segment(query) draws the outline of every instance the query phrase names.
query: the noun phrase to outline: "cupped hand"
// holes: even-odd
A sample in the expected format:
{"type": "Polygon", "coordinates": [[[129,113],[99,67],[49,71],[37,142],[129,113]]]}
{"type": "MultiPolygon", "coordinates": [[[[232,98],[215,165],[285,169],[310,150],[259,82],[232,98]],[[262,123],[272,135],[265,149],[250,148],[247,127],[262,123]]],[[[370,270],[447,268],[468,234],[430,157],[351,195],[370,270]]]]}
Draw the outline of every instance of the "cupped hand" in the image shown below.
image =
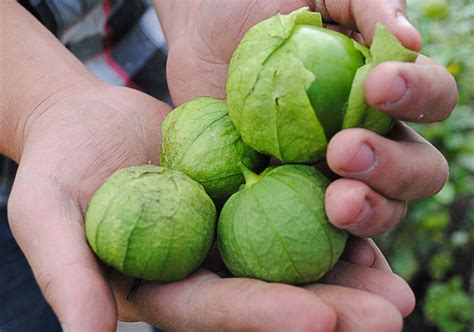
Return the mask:
{"type": "Polygon", "coordinates": [[[166,105],[137,91],[126,88],[109,87],[99,83],[89,89],[64,93],[47,98],[32,115],[26,127],[20,164],[9,203],[9,220],[15,237],[25,254],[41,289],[66,331],[114,331],[117,319],[130,321],[143,320],[171,331],[270,330],[359,331],[397,331],[401,329],[402,317],[412,311],[414,304],[413,294],[405,282],[390,272],[389,266],[371,241],[351,239],[345,257],[325,278],[324,282],[303,288],[242,278],[221,278],[216,272],[223,270],[213,259],[209,259],[208,269],[202,269],[183,281],[167,284],[147,282],[127,301],[126,297],[134,281],[116,272],[104,271],[97,262],[85,239],[83,225],[83,216],[89,199],[100,184],[116,170],[123,167],[157,161],[160,139],[159,125],[169,109],[166,105]]]}
{"type": "MultiPolygon", "coordinates": [[[[181,24],[180,33],[167,33],[169,44],[168,82],[173,99],[178,105],[192,98],[203,95],[224,98],[228,64],[233,51],[247,30],[257,23],[277,13],[288,13],[305,5],[320,12],[328,27],[342,32],[370,45],[376,23],[380,22],[386,25],[406,47],[418,51],[421,47],[421,36],[407,18],[405,1],[327,0],[295,0],[291,1],[249,0],[242,1],[202,0],[192,2],[186,25],[181,24]]],[[[327,161],[332,171],[343,177],[331,183],[326,196],[326,210],[331,222],[355,235],[365,237],[380,235],[400,221],[406,210],[406,200],[424,198],[434,195],[442,188],[448,177],[447,161],[435,148],[400,121],[386,138],[382,137],[364,129],[353,129],[343,130],[333,137],[328,146],[327,161]]],[[[453,109],[457,100],[456,82],[446,69],[424,56],[419,56],[415,63],[388,62],[375,67],[368,76],[365,83],[365,95],[369,104],[399,120],[427,123],[445,119],[453,109]]]]}
{"type": "Polygon", "coordinates": [[[160,284],[152,282],[145,282],[128,301],[127,296],[133,282],[117,273],[111,273],[111,279],[119,309],[119,316],[128,321],[145,321],[170,331],[290,331],[352,332],[401,331],[403,323],[402,318],[412,311],[415,303],[413,294],[408,286],[402,279],[391,272],[390,268],[375,244],[370,240],[351,238],[342,258],[321,282],[299,287],[245,278],[223,278],[224,268],[212,261],[204,266],[210,269],[201,269],[185,280],[169,284],[160,284]]]}
{"type": "Polygon", "coordinates": [[[69,89],[48,97],[32,114],[25,127],[22,152],[8,207],[9,220],[13,234],[31,266],[37,281],[45,297],[52,307],[66,331],[114,331],[117,317],[113,295],[85,238],[83,216],[89,200],[97,188],[116,170],[127,166],[157,162],[160,140],[160,126],[165,114],[169,111],[168,106],[140,92],[126,88],[110,87],[100,83],[91,86],[69,89]]]}

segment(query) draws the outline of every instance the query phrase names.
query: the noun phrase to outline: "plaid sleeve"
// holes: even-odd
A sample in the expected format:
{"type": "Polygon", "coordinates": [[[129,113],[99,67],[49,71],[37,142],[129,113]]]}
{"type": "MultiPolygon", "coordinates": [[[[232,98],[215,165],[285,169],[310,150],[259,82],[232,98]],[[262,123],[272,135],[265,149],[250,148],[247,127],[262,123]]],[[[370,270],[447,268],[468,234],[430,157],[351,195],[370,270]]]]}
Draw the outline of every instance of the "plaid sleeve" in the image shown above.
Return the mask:
{"type": "MultiPolygon", "coordinates": [[[[169,102],[169,97],[166,80],[166,69],[167,47],[158,18],[151,4],[151,0],[21,0],[18,2],[28,10],[46,27],[78,58],[82,61],[91,72],[104,81],[114,85],[127,86],[139,89],[157,98],[169,102]]],[[[15,163],[0,155],[0,209],[5,209],[8,197],[16,170],[15,163]]]]}
{"type": "Polygon", "coordinates": [[[162,100],[169,100],[166,79],[166,69],[167,48],[159,20],[151,4],[151,0],[21,0],[20,3],[26,8],[39,20],[77,57],[82,61],[91,72],[104,81],[111,84],[136,88],[162,100]]]}

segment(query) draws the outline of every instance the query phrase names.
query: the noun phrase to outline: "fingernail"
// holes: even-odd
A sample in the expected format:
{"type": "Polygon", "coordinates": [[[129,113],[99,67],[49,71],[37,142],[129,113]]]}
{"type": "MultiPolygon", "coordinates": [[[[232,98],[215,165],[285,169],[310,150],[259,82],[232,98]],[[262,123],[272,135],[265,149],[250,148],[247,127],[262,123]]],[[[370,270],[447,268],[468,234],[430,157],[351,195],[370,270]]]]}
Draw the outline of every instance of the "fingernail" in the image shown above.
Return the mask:
{"type": "Polygon", "coordinates": [[[366,221],[368,220],[372,213],[372,208],[368,201],[366,200],[364,203],[364,204],[359,215],[358,216],[350,225],[358,225],[362,224],[366,221]]]}
{"type": "Polygon", "coordinates": [[[400,25],[404,25],[412,27],[414,27],[413,23],[412,23],[406,15],[402,13],[400,13],[396,18],[399,24],[400,25]]]}
{"type": "Polygon", "coordinates": [[[375,154],[372,148],[365,143],[360,146],[359,150],[349,163],[344,169],[345,172],[354,173],[358,173],[365,172],[369,170],[374,167],[375,161],[375,154]]]}
{"type": "Polygon", "coordinates": [[[381,102],[380,105],[383,109],[384,106],[389,106],[398,102],[407,94],[408,88],[406,81],[402,78],[402,77],[398,76],[397,77],[392,84],[389,90],[388,95],[386,100],[381,102]]]}

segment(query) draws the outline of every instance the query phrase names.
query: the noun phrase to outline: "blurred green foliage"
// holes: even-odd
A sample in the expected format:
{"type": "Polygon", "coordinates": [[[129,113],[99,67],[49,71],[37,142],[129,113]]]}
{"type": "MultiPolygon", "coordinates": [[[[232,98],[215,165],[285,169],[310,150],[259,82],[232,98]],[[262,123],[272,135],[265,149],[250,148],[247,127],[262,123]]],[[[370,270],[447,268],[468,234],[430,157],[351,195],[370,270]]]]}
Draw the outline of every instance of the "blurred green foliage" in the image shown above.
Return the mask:
{"type": "Polygon", "coordinates": [[[460,332],[466,331],[469,324],[471,310],[471,306],[463,288],[461,277],[454,277],[448,282],[435,282],[431,284],[426,294],[423,309],[424,314],[428,320],[438,325],[441,331],[460,332]]]}
{"type": "Polygon", "coordinates": [[[410,202],[408,214],[399,227],[377,241],[390,261],[394,270],[409,281],[417,296],[417,306],[414,313],[406,320],[405,331],[430,331],[453,332],[474,331],[474,265],[473,260],[474,244],[474,0],[408,0],[408,8],[409,16],[422,33],[424,44],[422,52],[428,55],[447,68],[456,79],[459,91],[459,99],[457,107],[449,119],[441,123],[426,125],[410,125],[439,149],[447,159],[450,166],[450,178],[443,190],[431,199],[410,202]]]}

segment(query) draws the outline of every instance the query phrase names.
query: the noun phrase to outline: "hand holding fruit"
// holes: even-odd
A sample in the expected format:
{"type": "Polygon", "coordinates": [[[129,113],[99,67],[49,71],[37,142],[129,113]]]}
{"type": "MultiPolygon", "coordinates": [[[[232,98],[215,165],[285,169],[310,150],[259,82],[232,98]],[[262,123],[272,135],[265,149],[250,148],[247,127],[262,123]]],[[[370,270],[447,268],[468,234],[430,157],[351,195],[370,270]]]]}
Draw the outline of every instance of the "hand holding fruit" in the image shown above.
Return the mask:
{"type": "Polygon", "coordinates": [[[304,328],[313,327],[318,330],[332,331],[337,321],[363,325],[367,329],[383,329],[401,326],[401,312],[406,315],[413,309],[413,296],[405,283],[391,272],[382,255],[371,242],[353,239],[349,242],[347,254],[324,279],[328,284],[308,285],[306,289],[243,278],[221,278],[218,274],[204,269],[179,282],[166,284],[146,281],[130,300],[125,300],[134,280],[114,271],[105,272],[100,268],[85,239],[83,225],[83,215],[93,193],[115,170],[128,166],[158,161],[159,139],[156,135],[168,106],[132,89],[109,87],[99,84],[77,90],[69,90],[67,96],[58,100],[47,99],[45,109],[38,109],[24,142],[22,157],[9,205],[10,223],[15,236],[30,263],[41,288],[65,328],[74,331],[92,330],[111,331],[115,329],[116,318],[129,321],[143,320],[170,330],[195,330],[218,331],[224,329],[253,329],[304,328]],[[255,319],[249,319],[249,311],[255,319]]]}
{"type": "MultiPolygon", "coordinates": [[[[209,128],[213,127],[220,128],[216,124],[222,118],[217,118],[206,124],[206,121],[202,121],[202,126],[200,123],[201,121],[198,116],[192,123],[185,126],[183,120],[180,121],[179,119],[184,119],[194,115],[190,111],[187,116],[184,116],[185,110],[189,110],[192,106],[191,105],[197,104],[203,101],[202,99],[200,100],[196,100],[185,105],[181,107],[180,111],[176,110],[174,114],[172,114],[165,124],[164,129],[165,133],[171,132],[175,136],[185,135],[186,131],[189,130],[193,133],[197,133],[191,138],[187,142],[186,139],[176,140],[169,139],[166,135],[164,139],[165,139],[166,144],[164,145],[165,151],[172,151],[170,155],[165,153],[162,157],[165,162],[169,162],[170,160],[173,165],[173,161],[179,161],[174,165],[181,168],[183,160],[187,160],[194,161],[194,165],[202,158],[192,158],[194,151],[200,151],[202,146],[196,143],[197,141],[205,142],[204,146],[211,146],[213,145],[208,143],[211,142],[202,137],[208,137],[207,131],[213,132],[209,128]],[[178,147],[178,152],[174,151],[177,145],[178,147]],[[198,125],[193,127],[197,120],[198,125]],[[201,126],[204,129],[197,129],[201,126]],[[181,131],[176,128],[181,128],[181,131]]],[[[270,280],[282,280],[278,274],[274,275],[263,275],[256,271],[262,266],[259,264],[248,263],[251,265],[241,265],[243,261],[236,260],[235,263],[227,264],[232,271],[238,275],[254,275],[253,273],[257,276],[270,280]],[[247,273],[247,271],[252,270],[255,272],[247,273]],[[277,279],[273,279],[275,275],[277,279]],[[245,271],[243,274],[242,271],[245,271]]],[[[228,239],[226,243],[222,242],[223,248],[224,258],[227,258],[227,263],[231,262],[233,259],[228,258],[231,256],[236,254],[234,253],[239,250],[236,249],[240,245],[244,246],[242,239],[241,239],[231,245],[235,248],[231,250],[225,250],[226,246],[231,244],[228,239]]],[[[236,208],[233,206],[228,208],[232,211],[230,214],[230,218],[220,216],[224,219],[220,221],[220,226],[226,220],[235,220],[239,219],[232,216],[233,213],[236,214],[239,207],[236,208]]],[[[292,276],[286,281],[298,282],[305,281],[305,279],[298,281],[294,278],[299,278],[302,276],[298,276],[298,271],[295,266],[296,276],[292,276]]],[[[239,237],[238,233],[234,231],[226,231],[228,235],[233,233],[233,237],[239,237]]],[[[199,114],[208,114],[207,109],[203,109],[199,111],[199,114]]],[[[374,47],[373,57],[375,58],[380,56],[376,51],[374,47]]],[[[216,136],[211,134],[210,137],[216,138],[215,143],[220,144],[219,140],[216,136]]],[[[187,168],[190,172],[194,172],[193,165],[190,164],[189,168],[187,168]]],[[[210,162],[209,169],[214,170],[214,163],[210,162]]],[[[253,211],[255,214],[258,209],[250,209],[247,211],[253,211]]],[[[270,177],[271,171],[264,175],[270,177]]],[[[225,154],[221,157],[225,160],[227,155],[225,154]]],[[[208,180],[204,179],[203,184],[205,185],[208,180]]],[[[231,69],[231,73],[233,74],[236,72],[231,69]]],[[[217,101],[211,101],[211,103],[217,103],[217,101]]],[[[223,226],[222,226],[224,230],[228,226],[223,226]]],[[[277,191],[280,192],[285,190],[282,189],[277,191]]],[[[220,130],[215,130],[215,132],[220,132],[220,130]]],[[[198,167],[198,169],[203,169],[203,167],[198,167]]],[[[217,179],[213,179],[211,176],[211,180],[219,180],[217,179]]],[[[229,226],[231,228],[239,226],[229,226]]],[[[263,273],[267,272],[264,268],[263,273]]],[[[257,201],[257,195],[254,194],[257,201]]],[[[227,204],[224,208],[226,211],[227,204]]],[[[262,187],[264,181],[262,179],[262,187]]],[[[257,232],[261,234],[265,232],[257,232]]],[[[232,238],[232,234],[228,237],[232,238]]],[[[250,262],[249,256],[246,256],[249,260],[250,262]]],[[[247,68],[247,65],[242,67],[247,68]]],[[[242,82],[242,79],[237,81],[242,82]]],[[[241,196],[245,195],[242,192],[241,196]]],[[[268,266],[266,270],[270,269],[268,266]]],[[[309,278],[316,278],[313,276],[309,278]]],[[[244,212],[237,212],[240,213],[246,213],[244,212]]],[[[329,247],[333,247],[330,244],[329,247]]],[[[251,202],[247,199],[246,201],[251,202]]],[[[230,204],[230,201],[227,203],[230,204]]],[[[275,227],[275,224],[272,226],[275,227]]],[[[231,174],[232,176],[235,174],[231,174]]],[[[262,221],[260,217],[260,221],[262,221]]],[[[240,197],[239,200],[240,203],[240,197]]]]}
{"type": "MultiPolygon", "coordinates": [[[[203,0],[189,5],[191,11],[186,22],[165,29],[170,47],[168,71],[169,85],[174,102],[178,105],[199,96],[209,96],[224,99],[228,66],[233,52],[241,39],[250,27],[277,13],[288,13],[307,5],[323,14],[323,21],[330,22],[329,28],[344,32],[360,41],[371,44],[377,21],[383,24],[407,47],[417,52],[421,47],[421,36],[405,17],[405,1],[369,1],[358,0],[312,1],[308,0],[286,1],[239,1],[203,0]]],[[[330,185],[326,196],[326,210],[332,223],[359,236],[373,236],[383,233],[399,221],[405,212],[405,200],[427,197],[436,193],[445,183],[448,173],[446,161],[436,149],[409,128],[398,122],[385,138],[363,129],[350,129],[339,132],[328,142],[327,161],[332,171],[343,177],[330,185]]],[[[450,114],[457,100],[456,82],[446,69],[424,56],[419,56],[416,63],[387,62],[377,66],[368,74],[364,88],[366,99],[369,105],[397,119],[427,123],[444,119],[450,114]]]]}
{"type": "MultiPolygon", "coordinates": [[[[146,283],[129,302],[124,300],[133,281],[115,272],[104,276],[85,241],[82,223],[86,205],[95,190],[114,171],[125,166],[157,162],[159,141],[155,135],[167,110],[166,106],[136,91],[99,85],[68,89],[66,95],[55,95],[45,101],[28,121],[16,159],[21,160],[9,207],[10,220],[14,234],[26,255],[44,294],[66,329],[74,331],[90,330],[113,331],[117,317],[126,320],[144,320],[170,330],[277,329],[311,329],[327,331],[337,328],[342,331],[400,330],[402,314],[407,315],[413,308],[413,297],[405,283],[393,274],[378,250],[370,241],[351,240],[343,258],[325,278],[326,284],[309,285],[306,289],[241,278],[223,279],[208,270],[200,271],[185,280],[170,284],[146,283]]],[[[328,145],[328,161],[334,172],[353,179],[341,179],[331,184],[326,196],[326,209],[332,222],[359,235],[371,235],[386,230],[404,212],[402,200],[434,194],[446,178],[445,160],[427,143],[405,127],[398,125],[390,135],[399,141],[392,141],[361,129],[353,129],[337,134],[328,145]],[[355,223],[359,211],[364,211],[368,217],[360,224],[355,223]],[[343,199],[351,209],[336,209],[343,199]],[[361,209],[368,202],[369,209],[361,209]]],[[[180,28],[166,27],[170,49],[169,79],[174,101],[178,104],[201,95],[224,97],[224,88],[230,56],[244,33],[250,26],[279,12],[287,12],[308,5],[308,1],[233,1],[203,0],[186,4],[189,11],[175,13],[168,17],[185,17],[180,28]]],[[[388,112],[396,118],[426,122],[446,118],[455,102],[455,85],[445,70],[421,57],[416,64],[388,63],[375,68],[369,75],[365,87],[367,100],[371,105],[388,112]]],[[[326,20],[333,20],[360,31],[366,40],[370,41],[376,20],[386,24],[406,46],[417,49],[420,43],[415,29],[403,18],[403,6],[386,1],[370,2],[370,8],[365,7],[368,1],[319,1],[326,20]]],[[[71,67],[76,63],[68,58],[71,67]]]]}

